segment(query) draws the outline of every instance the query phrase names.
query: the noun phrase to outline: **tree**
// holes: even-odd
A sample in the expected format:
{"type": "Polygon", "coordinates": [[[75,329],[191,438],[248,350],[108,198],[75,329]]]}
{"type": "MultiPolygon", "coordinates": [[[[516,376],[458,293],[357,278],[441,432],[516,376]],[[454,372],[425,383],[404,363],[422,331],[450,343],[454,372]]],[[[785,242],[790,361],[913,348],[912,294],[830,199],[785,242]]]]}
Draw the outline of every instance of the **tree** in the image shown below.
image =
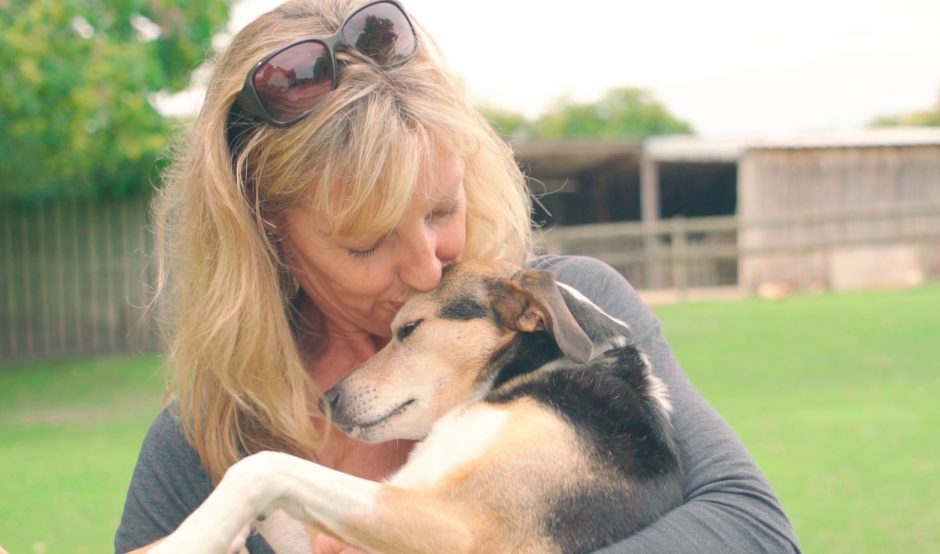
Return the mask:
{"type": "Polygon", "coordinates": [[[205,57],[212,37],[228,20],[227,0],[12,0],[0,0],[0,158],[0,196],[36,199],[67,194],[123,195],[149,187],[155,175],[157,158],[164,149],[173,126],[149,101],[153,93],[181,91],[188,84],[190,73],[205,57]]]}
{"type": "Polygon", "coordinates": [[[479,107],[481,112],[497,132],[507,140],[524,140],[531,136],[532,130],[531,131],[532,123],[522,114],[491,105],[483,105],[479,107]]]}
{"type": "Polygon", "coordinates": [[[936,102],[932,108],[901,115],[887,116],[883,116],[872,121],[871,126],[876,127],[905,126],[940,126],[940,94],[939,92],[936,102]]]}
{"type": "Polygon", "coordinates": [[[693,132],[692,127],[686,122],[678,119],[649,91],[636,88],[625,87],[610,90],[598,102],[579,104],[563,98],[552,108],[533,123],[533,137],[541,139],[555,139],[589,137],[608,138],[641,138],[654,135],[671,134],[689,134],[693,132]]]}

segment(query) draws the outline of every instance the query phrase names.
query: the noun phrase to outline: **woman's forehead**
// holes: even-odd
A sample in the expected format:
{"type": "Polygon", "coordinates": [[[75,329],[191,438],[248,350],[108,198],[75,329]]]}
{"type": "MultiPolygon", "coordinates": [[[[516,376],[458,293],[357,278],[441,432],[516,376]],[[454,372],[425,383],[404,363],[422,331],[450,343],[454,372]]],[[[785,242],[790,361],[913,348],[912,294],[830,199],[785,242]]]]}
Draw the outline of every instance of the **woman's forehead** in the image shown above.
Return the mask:
{"type": "Polygon", "coordinates": [[[419,172],[419,190],[424,189],[428,194],[443,193],[447,194],[455,189],[462,183],[464,174],[464,163],[461,157],[451,152],[439,152],[437,156],[419,172]]]}

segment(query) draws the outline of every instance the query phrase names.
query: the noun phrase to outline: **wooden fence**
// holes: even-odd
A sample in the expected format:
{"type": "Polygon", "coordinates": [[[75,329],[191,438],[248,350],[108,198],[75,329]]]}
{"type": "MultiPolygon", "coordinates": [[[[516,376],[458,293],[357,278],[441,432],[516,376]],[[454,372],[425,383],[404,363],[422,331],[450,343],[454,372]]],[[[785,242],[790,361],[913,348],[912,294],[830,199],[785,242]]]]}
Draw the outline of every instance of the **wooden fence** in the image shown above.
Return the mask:
{"type": "Polygon", "coordinates": [[[146,283],[150,282],[149,254],[153,242],[146,223],[149,198],[141,197],[117,202],[64,201],[40,208],[0,206],[0,363],[37,358],[102,355],[124,353],[154,352],[160,348],[152,322],[143,308],[147,304],[146,283]]]}
{"type": "MultiPolygon", "coordinates": [[[[0,363],[39,358],[157,352],[162,346],[147,310],[147,284],[153,281],[149,256],[153,242],[147,226],[147,197],[118,202],[104,203],[77,201],[59,203],[35,210],[0,207],[0,363]]],[[[676,218],[653,223],[613,223],[549,229],[543,235],[550,252],[596,256],[620,270],[640,291],[667,290],[679,299],[704,291],[714,295],[718,289],[744,295],[755,292],[752,268],[768,260],[781,264],[796,289],[819,280],[818,260],[840,249],[902,244],[916,249],[926,278],[940,278],[940,202],[834,211],[824,214],[805,214],[746,221],[734,216],[693,219],[676,218]]],[[[784,275],[784,270],[774,269],[773,275],[784,275]]]]}
{"type": "Polygon", "coordinates": [[[925,279],[940,279],[940,202],[921,202],[907,204],[872,206],[747,220],[737,216],[711,217],[690,219],[676,218],[649,223],[614,223],[547,229],[543,236],[548,252],[589,255],[605,261],[626,276],[640,290],[670,290],[680,299],[697,289],[733,288],[742,294],[752,294],[764,283],[782,283],[794,289],[833,285],[836,254],[854,250],[871,251],[877,257],[879,249],[902,246],[913,251],[917,266],[925,279]]]}

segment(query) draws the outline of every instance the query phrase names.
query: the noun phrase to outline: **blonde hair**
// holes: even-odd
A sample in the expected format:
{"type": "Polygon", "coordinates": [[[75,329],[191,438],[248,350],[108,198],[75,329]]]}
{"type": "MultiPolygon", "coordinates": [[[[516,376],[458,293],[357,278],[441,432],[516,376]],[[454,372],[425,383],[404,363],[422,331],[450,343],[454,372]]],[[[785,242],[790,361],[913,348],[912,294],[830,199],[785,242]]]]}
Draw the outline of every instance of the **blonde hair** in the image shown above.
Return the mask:
{"type": "Polygon", "coordinates": [[[294,0],[262,16],[242,30],[216,62],[202,110],[181,144],[154,204],[158,267],[158,295],[167,310],[169,393],[177,399],[183,429],[215,481],[241,456],[267,448],[310,457],[323,442],[313,418],[325,418],[316,405],[320,392],[306,372],[291,319],[291,301],[297,290],[266,227],[287,208],[299,206],[314,208],[335,233],[348,236],[374,235],[394,227],[414,194],[419,175],[442,151],[460,156],[464,163],[467,201],[467,241],[462,257],[523,261],[531,248],[530,204],[523,178],[509,148],[475,109],[458,79],[449,73],[427,34],[418,26],[419,50],[409,62],[386,70],[361,61],[354,52],[337,54],[345,61],[338,85],[309,116],[286,130],[259,123],[240,146],[234,160],[226,140],[226,119],[249,69],[268,52],[301,37],[331,34],[360,2],[349,0],[294,0]]]}

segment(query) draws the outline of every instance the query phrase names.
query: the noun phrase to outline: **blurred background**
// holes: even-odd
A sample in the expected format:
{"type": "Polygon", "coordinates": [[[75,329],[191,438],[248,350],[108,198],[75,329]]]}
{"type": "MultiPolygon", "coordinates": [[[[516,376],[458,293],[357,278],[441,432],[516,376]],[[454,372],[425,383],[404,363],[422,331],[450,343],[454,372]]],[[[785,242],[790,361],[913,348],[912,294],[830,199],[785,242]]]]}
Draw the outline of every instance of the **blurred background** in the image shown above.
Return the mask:
{"type": "MultiPolygon", "coordinates": [[[[539,205],[533,216],[549,252],[598,256],[622,272],[652,305],[690,378],[738,432],[777,490],[807,552],[940,551],[940,402],[940,78],[940,4],[934,0],[795,1],[773,6],[739,0],[634,2],[587,0],[570,5],[541,2],[480,0],[471,4],[406,0],[406,8],[430,33],[494,126],[511,142],[539,205]]],[[[147,208],[174,137],[198,111],[211,58],[244,24],[276,3],[255,0],[105,1],[0,0],[0,476],[0,544],[12,553],[103,552],[110,546],[140,442],[162,401],[161,340],[146,305],[153,270],[147,208]]]]}

